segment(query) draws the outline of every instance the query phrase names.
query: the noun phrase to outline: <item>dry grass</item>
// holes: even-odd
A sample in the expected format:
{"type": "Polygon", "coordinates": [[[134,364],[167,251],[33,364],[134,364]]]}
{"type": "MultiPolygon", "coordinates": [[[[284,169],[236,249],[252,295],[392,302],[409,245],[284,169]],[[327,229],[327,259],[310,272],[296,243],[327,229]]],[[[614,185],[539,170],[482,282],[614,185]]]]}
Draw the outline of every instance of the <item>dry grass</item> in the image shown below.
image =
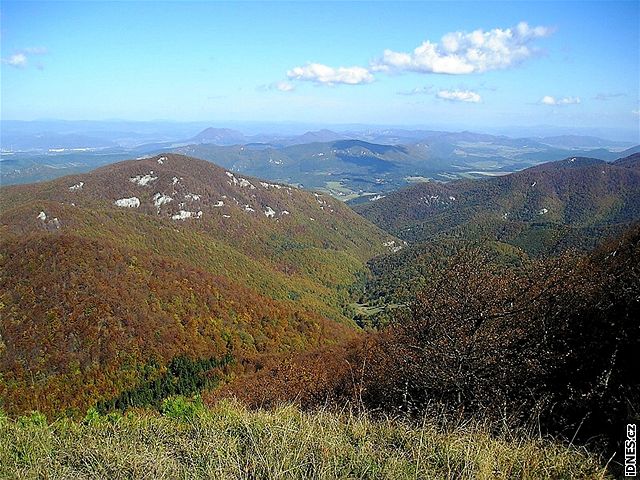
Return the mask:
{"type": "Polygon", "coordinates": [[[18,419],[0,418],[0,478],[106,478],[110,479],[133,478],[166,479],[199,478],[224,479],[476,479],[607,478],[598,459],[581,450],[540,439],[524,438],[517,440],[495,437],[479,426],[456,427],[445,431],[426,419],[422,427],[391,420],[375,420],[364,414],[336,413],[324,409],[309,414],[289,405],[270,410],[251,411],[232,401],[222,401],[212,408],[178,399],[166,403],[162,415],[149,411],[107,416],[89,414],[84,422],[60,420],[50,424],[41,416],[35,415],[18,419]]]}

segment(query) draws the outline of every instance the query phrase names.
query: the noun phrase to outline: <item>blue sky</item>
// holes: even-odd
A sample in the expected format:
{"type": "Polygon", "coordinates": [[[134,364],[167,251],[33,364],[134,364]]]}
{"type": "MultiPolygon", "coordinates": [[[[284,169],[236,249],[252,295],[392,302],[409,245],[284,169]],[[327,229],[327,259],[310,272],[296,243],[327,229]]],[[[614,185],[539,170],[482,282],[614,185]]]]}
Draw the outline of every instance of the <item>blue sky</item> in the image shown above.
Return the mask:
{"type": "Polygon", "coordinates": [[[207,121],[279,121],[472,126],[541,125],[604,127],[639,130],[639,2],[355,2],[311,3],[125,2],[2,2],[0,9],[2,50],[2,119],[30,119],[42,118],[207,121]]]}

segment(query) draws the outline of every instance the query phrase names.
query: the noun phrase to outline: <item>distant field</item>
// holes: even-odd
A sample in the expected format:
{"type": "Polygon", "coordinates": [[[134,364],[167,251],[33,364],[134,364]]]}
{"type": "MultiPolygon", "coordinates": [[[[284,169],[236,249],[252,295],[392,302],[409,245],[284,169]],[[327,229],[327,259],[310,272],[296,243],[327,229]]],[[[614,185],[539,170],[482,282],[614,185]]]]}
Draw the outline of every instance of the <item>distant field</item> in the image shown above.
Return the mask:
{"type": "Polygon", "coordinates": [[[352,303],[351,305],[357,313],[366,316],[370,316],[379,313],[386,308],[383,306],[372,306],[368,304],[356,303],[352,303]]]}
{"type": "Polygon", "coordinates": [[[463,178],[472,178],[470,179],[481,177],[492,177],[508,175],[514,172],[509,171],[470,171],[468,172],[460,173],[459,176],[463,178]]]}
{"type": "Polygon", "coordinates": [[[128,159],[134,158],[130,152],[100,152],[82,151],[80,152],[52,153],[48,154],[42,153],[29,153],[21,152],[9,154],[5,152],[0,155],[0,185],[21,184],[45,181],[68,175],[87,172],[104,165],[128,159]]]}

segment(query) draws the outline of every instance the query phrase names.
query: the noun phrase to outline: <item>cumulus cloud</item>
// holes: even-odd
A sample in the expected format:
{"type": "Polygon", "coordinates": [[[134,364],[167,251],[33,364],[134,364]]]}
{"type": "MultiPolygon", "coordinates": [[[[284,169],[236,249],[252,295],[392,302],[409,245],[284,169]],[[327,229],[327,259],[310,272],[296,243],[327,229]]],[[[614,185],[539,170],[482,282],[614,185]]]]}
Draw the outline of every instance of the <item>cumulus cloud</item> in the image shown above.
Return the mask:
{"type": "Polygon", "coordinates": [[[326,65],[315,63],[310,63],[304,66],[295,67],[287,72],[287,77],[291,79],[307,81],[325,85],[343,84],[352,85],[358,85],[372,82],[374,78],[367,68],[357,66],[351,67],[342,67],[334,68],[326,65]]]}
{"type": "MultiPolygon", "coordinates": [[[[29,61],[29,56],[48,54],[48,49],[41,47],[29,47],[17,51],[8,57],[2,59],[2,63],[16,68],[27,68],[29,61]]],[[[42,65],[38,62],[38,68],[42,70],[42,65]]]]}
{"type": "Polygon", "coordinates": [[[552,29],[543,26],[531,27],[524,21],[512,28],[502,29],[498,28],[487,31],[477,30],[470,32],[454,32],[445,34],[438,43],[426,41],[409,53],[385,50],[382,57],[372,63],[371,70],[396,72],[409,71],[413,72],[457,75],[484,72],[512,67],[531,57],[537,50],[532,44],[536,39],[548,36],[552,33],[552,29]]]}
{"type": "Polygon", "coordinates": [[[257,85],[256,89],[258,91],[274,91],[287,92],[291,92],[295,91],[296,87],[293,83],[286,81],[278,81],[268,84],[257,85]]]}
{"type": "MultiPolygon", "coordinates": [[[[543,26],[530,27],[527,22],[521,22],[513,28],[497,28],[486,31],[479,29],[472,32],[451,32],[443,36],[439,42],[425,41],[411,52],[398,52],[388,49],[384,51],[381,57],[371,62],[368,67],[357,66],[336,68],[318,63],[311,63],[293,68],[287,72],[288,79],[308,81],[326,85],[342,84],[355,85],[369,83],[374,80],[374,74],[378,72],[396,73],[401,72],[410,72],[459,75],[511,68],[517,65],[536,54],[539,50],[535,45],[535,40],[552,35],[553,29],[543,26]]],[[[418,88],[408,92],[397,92],[401,95],[413,95],[423,93],[418,88]]]]}
{"type": "Polygon", "coordinates": [[[544,96],[540,101],[540,103],[550,106],[556,106],[576,104],[582,103],[579,97],[568,97],[558,98],[551,96],[544,96]]]}
{"type": "Polygon", "coordinates": [[[632,110],[631,114],[632,113],[635,116],[640,116],[640,110],[632,110]]]}
{"type": "Polygon", "coordinates": [[[481,101],[481,97],[478,93],[468,90],[439,90],[436,95],[438,98],[450,101],[455,101],[471,103],[478,103],[481,101]]]}

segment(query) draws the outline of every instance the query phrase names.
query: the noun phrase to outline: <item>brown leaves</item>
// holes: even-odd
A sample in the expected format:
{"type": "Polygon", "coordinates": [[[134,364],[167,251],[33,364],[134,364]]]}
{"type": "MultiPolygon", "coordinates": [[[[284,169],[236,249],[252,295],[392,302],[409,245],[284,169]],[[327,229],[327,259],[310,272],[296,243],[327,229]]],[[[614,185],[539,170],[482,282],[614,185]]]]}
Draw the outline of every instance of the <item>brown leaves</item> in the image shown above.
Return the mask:
{"type": "Polygon", "coordinates": [[[361,405],[373,410],[421,412],[429,408],[457,415],[481,414],[485,419],[526,421],[535,418],[544,428],[573,435],[581,423],[580,435],[614,434],[612,428],[632,418],[634,405],[640,404],[639,379],[634,356],[640,348],[640,228],[636,228],[590,255],[581,257],[567,253],[559,257],[538,261],[523,269],[501,269],[474,248],[464,251],[435,267],[410,310],[382,332],[367,335],[350,344],[268,365],[253,375],[231,384],[221,394],[236,395],[253,406],[295,400],[307,407],[328,401],[361,405]]]}
{"type": "Polygon", "coordinates": [[[7,385],[6,408],[16,412],[37,408],[46,412],[69,407],[83,409],[119,390],[134,387],[145,364],[153,360],[164,364],[180,354],[197,359],[232,354],[237,358],[256,353],[274,353],[318,346],[328,341],[350,337],[349,329],[291,305],[262,296],[225,278],[188,266],[181,262],[140,251],[117,247],[106,241],[92,241],[69,235],[36,235],[4,242],[0,283],[3,304],[0,332],[3,343],[0,370],[7,385]]]}

